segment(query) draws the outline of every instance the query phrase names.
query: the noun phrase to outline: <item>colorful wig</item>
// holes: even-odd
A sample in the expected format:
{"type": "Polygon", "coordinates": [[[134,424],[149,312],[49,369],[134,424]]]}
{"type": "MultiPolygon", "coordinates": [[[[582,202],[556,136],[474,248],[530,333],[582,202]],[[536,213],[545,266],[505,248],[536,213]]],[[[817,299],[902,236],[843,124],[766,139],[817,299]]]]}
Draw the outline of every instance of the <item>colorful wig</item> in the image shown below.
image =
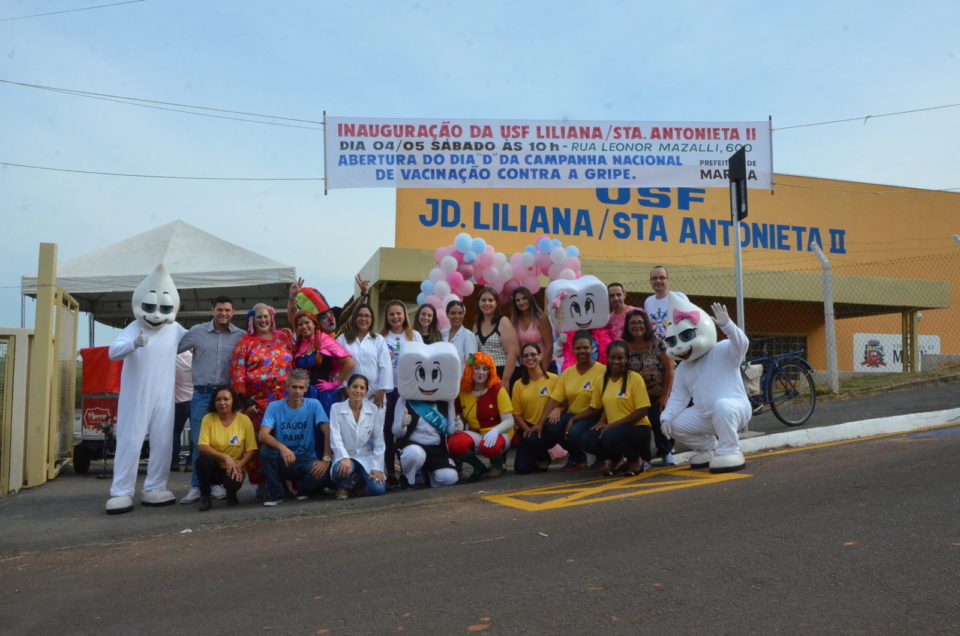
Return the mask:
{"type": "Polygon", "coordinates": [[[493,358],[488,354],[480,352],[468,355],[461,383],[461,389],[466,392],[470,392],[474,390],[473,378],[475,366],[482,365],[488,367],[489,373],[486,383],[488,389],[501,384],[493,358]]]}
{"type": "Polygon", "coordinates": [[[264,303],[257,303],[247,313],[247,333],[251,335],[255,335],[256,331],[254,319],[258,308],[266,308],[271,318],[271,331],[275,333],[277,331],[276,320],[276,310],[271,306],[267,305],[264,303]]]}

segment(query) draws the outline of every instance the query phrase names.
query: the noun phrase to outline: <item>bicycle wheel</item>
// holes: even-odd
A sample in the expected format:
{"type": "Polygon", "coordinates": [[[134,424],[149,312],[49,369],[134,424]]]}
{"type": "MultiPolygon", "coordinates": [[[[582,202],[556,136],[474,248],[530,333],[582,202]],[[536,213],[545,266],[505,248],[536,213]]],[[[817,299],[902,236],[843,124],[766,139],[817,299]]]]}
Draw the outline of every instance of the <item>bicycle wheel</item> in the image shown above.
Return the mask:
{"type": "Polygon", "coordinates": [[[814,410],[816,399],[815,387],[812,374],[805,366],[792,363],[786,363],[773,370],[767,390],[767,399],[775,416],[787,426],[798,426],[806,422],[811,416],[814,410]]]}

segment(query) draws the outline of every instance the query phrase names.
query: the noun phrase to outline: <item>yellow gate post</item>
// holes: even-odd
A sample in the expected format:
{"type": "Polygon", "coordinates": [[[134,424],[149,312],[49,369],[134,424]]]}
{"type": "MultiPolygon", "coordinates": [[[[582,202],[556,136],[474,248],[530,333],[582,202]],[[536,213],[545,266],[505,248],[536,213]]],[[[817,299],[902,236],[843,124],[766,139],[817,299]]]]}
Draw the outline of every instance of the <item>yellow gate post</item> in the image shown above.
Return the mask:
{"type": "Polygon", "coordinates": [[[50,407],[54,380],[56,357],[54,319],[54,301],[56,293],[56,266],[57,248],[55,244],[41,243],[39,256],[34,338],[30,356],[29,391],[27,416],[25,466],[25,486],[31,487],[45,483],[47,479],[47,463],[50,440],[50,407]]]}

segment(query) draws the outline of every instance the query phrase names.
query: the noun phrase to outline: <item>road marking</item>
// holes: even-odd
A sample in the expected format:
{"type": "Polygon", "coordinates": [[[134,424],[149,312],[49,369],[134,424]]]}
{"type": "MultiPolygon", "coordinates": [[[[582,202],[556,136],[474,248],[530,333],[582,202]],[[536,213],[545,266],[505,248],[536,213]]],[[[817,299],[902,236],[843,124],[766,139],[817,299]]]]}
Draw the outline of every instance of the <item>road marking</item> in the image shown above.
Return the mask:
{"type": "Polygon", "coordinates": [[[561,484],[506,493],[483,496],[487,501],[532,512],[570,507],[691,487],[707,485],[753,476],[745,473],[727,473],[713,474],[684,466],[670,469],[647,472],[632,477],[606,478],[581,482],[561,484]]]}

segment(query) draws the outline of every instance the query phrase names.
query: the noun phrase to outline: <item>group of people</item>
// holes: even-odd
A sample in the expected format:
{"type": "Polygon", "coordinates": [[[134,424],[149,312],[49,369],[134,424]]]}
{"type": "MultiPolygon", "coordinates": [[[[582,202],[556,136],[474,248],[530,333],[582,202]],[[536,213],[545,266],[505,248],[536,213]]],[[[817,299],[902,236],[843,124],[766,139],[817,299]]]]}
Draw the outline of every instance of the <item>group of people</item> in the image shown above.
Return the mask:
{"type": "MultiPolygon", "coordinates": [[[[287,312],[291,328],[279,328],[274,308],[258,303],[248,312],[246,331],[233,325],[234,302],[223,295],[212,300],[212,318],[181,335],[176,351],[192,353],[190,413],[193,469],[190,491],[179,501],[208,511],[216,498],[234,506],[245,477],[264,506],[275,506],[291,496],[302,500],[328,490],[341,500],[362,492],[377,496],[393,488],[440,487],[457,483],[466,464],[470,481],[503,473],[509,451],[516,448],[515,473],[546,471],[552,460],[565,457],[564,472],[592,468],[610,475],[637,475],[657,461],[673,466],[673,439],[660,421],[675,382],[676,364],[668,354],[664,329],[678,318],[668,316],[669,277],[664,266],[651,270],[652,293],[642,308],[626,305],[626,291],[621,283],[605,285],[610,314],[602,312],[604,324],[564,331],[558,314],[565,291],[542,309],[528,288],[516,288],[509,297],[509,316],[502,313],[498,293],[486,287],[478,291],[474,329],[465,326],[466,305],[455,299],[445,307],[450,328],[441,330],[434,307],[421,305],[409,320],[405,303],[396,299],[385,304],[381,329],[376,330],[366,281],[356,277],[362,295],[345,325],[338,325],[339,314],[317,290],[291,284],[287,312]]],[[[133,351],[148,344],[142,333],[130,345],[133,351]]],[[[592,311],[592,291],[584,310],[592,311]]],[[[572,301],[577,317],[583,309],[572,301]]]]}
{"type": "MultiPolygon", "coordinates": [[[[380,494],[396,486],[449,485],[458,482],[462,463],[471,467],[470,480],[503,473],[507,452],[516,447],[515,471],[522,474],[546,469],[554,458],[566,456],[565,472],[587,468],[587,454],[595,459],[589,466],[610,473],[637,474],[657,460],[672,466],[673,441],[661,433],[658,416],[670,392],[675,363],[666,356],[662,335],[654,326],[665,322],[660,314],[626,304],[623,284],[607,285],[610,314],[605,350],[599,352],[589,332],[560,333],[526,287],[512,291],[508,315],[503,315],[497,293],[487,288],[478,292],[474,329],[465,326],[466,306],[458,300],[446,305],[449,328],[442,330],[432,305],[420,305],[409,320],[405,303],[396,299],[385,304],[382,329],[375,331],[373,307],[366,303],[369,283],[357,277],[361,299],[337,336],[338,314],[315,289],[304,288],[302,279],[290,288],[288,311],[291,329],[278,328],[275,309],[259,303],[249,312],[246,332],[232,325],[233,301],[223,296],[213,299],[212,320],[194,327],[181,339],[178,350],[192,353],[193,396],[189,405],[193,445],[191,489],[180,501],[209,509],[216,498],[234,504],[244,476],[255,486],[258,498],[269,507],[291,496],[305,498],[328,488],[344,499],[354,492],[380,494]],[[410,413],[399,393],[398,362],[405,346],[450,342],[463,375],[446,430],[409,428],[410,413]]],[[[669,290],[665,267],[651,271],[652,303],[669,290]]]]}

